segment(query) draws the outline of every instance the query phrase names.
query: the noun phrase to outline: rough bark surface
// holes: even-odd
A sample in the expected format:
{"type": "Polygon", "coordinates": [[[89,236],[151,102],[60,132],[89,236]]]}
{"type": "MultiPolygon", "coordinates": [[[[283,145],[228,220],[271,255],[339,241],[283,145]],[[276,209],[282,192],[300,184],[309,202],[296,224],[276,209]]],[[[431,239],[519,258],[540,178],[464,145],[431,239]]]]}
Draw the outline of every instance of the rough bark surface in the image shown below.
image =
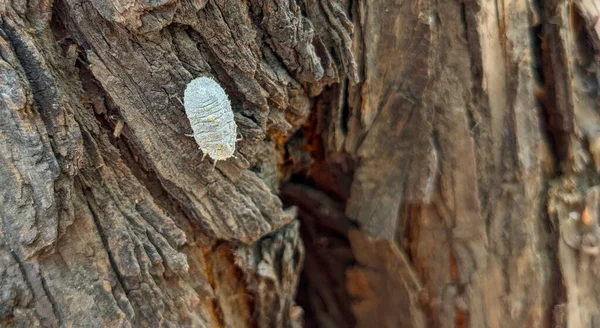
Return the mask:
{"type": "Polygon", "coordinates": [[[119,0],[5,0],[0,5],[0,326],[89,327],[176,326],[205,327],[593,327],[600,322],[598,260],[600,249],[600,6],[593,0],[424,1],[292,0],[208,0],[143,2],[119,0]],[[179,100],[187,83],[199,75],[211,75],[229,93],[242,139],[237,146],[236,158],[218,163],[214,172],[189,134],[190,126],[179,100]]]}
{"type": "Polygon", "coordinates": [[[344,326],[353,321],[357,327],[590,327],[599,322],[595,280],[599,239],[597,203],[600,141],[598,134],[600,101],[599,82],[600,28],[598,6],[594,1],[382,1],[354,3],[351,11],[354,24],[353,48],[361,78],[358,84],[341,83],[326,90],[316,101],[315,110],[303,132],[303,141],[292,140],[289,147],[307,149],[316,162],[292,178],[295,184],[284,188],[283,195],[300,207],[299,217],[308,224],[306,254],[305,282],[322,300],[316,303],[309,292],[299,290],[301,305],[314,312],[312,319],[320,326],[344,326]],[[343,269],[345,288],[327,288],[329,279],[343,269]],[[334,268],[325,273],[309,259],[325,261],[334,268]],[[351,245],[350,257],[339,251],[339,245],[351,245]],[[351,318],[340,319],[341,310],[350,310],[351,318]]]}
{"type": "Polygon", "coordinates": [[[283,6],[274,1],[242,3],[236,1],[150,2],[62,1],[4,2],[0,8],[1,27],[0,38],[1,121],[0,128],[2,248],[0,319],[1,325],[84,326],[263,326],[284,327],[301,324],[302,312],[293,302],[304,257],[294,210],[285,210],[277,195],[281,151],[286,139],[300,127],[310,112],[311,97],[327,84],[357,77],[351,50],[351,24],[339,4],[304,3],[305,13],[295,1],[283,6]],[[211,75],[229,91],[244,140],[238,147],[238,159],[220,163],[214,173],[191,138],[189,125],[179,101],[187,82],[201,74],[211,75]],[[309,15],[320,17],[313,24],[309,15]]]}

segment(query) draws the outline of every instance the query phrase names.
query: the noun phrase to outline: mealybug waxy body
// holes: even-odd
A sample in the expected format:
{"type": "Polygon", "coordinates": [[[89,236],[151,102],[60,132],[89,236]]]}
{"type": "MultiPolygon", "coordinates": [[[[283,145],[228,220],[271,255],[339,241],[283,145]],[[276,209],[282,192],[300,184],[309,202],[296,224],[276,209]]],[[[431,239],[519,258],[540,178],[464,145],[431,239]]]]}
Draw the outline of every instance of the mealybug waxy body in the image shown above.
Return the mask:
{"type": "Polygon", "coordinates": [[[191,81],[187,86],[184,93],[184,105],[187,116],[190,122],[194,137],[196,142],[205,155],[209,155],[215,162],[219,160],[224,160],[233,156],[237,137],[237,126],[234,120],[234,115],[232,110],[230,101],[225,91],[217,82],[210,78],[206,77],[200,77],[191,81]]]}

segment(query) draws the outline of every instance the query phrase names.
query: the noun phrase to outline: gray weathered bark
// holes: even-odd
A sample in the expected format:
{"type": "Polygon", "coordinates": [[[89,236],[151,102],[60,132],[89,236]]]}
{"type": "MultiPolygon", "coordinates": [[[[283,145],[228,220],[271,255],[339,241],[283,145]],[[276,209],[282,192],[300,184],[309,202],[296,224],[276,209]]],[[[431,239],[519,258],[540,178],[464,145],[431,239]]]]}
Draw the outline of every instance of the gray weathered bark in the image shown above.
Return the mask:
{"type": "Polygon", "coordinates": [[[591,327],[600,323],[598,271],[600,172],[600,7],[593,0],[499,1],[218,0],[141,2],[107,0],[3,1],[0,12],[0,326],[87,326],[298,327],[302,325],[330,327],[506,327],[591,327]],[[243,141],[238,143],[237,158],[218,163],[214,172],[195,145],[180,99],[189,80],[201,75],[212,75],[229,93],[243,141]]]}

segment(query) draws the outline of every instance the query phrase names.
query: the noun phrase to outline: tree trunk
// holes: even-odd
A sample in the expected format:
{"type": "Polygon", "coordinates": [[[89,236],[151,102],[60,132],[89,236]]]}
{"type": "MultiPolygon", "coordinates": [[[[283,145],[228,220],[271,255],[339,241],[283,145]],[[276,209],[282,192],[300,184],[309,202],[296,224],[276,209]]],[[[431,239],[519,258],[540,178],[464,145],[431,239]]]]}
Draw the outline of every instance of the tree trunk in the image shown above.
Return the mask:
{"type": "Polygon", "coordinates": [[[106,0],[5,1],[0,8],[0,327],[88,327],[595,327],[600,325],[600,174],[600,6],[593,0],[436,1],[380,0],[208,0],[141,2],[106,0]],[[181,100],[187,82],[204,74],[215,78],[229,94],[242,140],[237,143],[236,158],[217,163],[215,171],[194,142],[181,100]]]}

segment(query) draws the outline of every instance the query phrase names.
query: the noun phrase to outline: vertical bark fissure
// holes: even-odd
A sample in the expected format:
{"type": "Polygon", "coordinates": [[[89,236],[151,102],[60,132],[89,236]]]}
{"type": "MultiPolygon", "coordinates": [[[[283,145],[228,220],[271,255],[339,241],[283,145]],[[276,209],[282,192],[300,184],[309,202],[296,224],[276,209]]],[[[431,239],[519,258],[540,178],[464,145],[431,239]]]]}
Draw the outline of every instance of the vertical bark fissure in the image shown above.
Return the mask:
{"type": "MultiPolygon", "coordinates": [[[[1,29],[5,32],[9,42],[13,49],[31,87],[31,92],[35,105],[47,131],[37,131],[41,135],[47,132],[49,136],[53,136],[56,131],[53,120],[53,112],[58,111],[58,102],[56,98],[55,90],[52,86],[53,83],[48,75],[50,74],[44,70],[40,62],[36,60],[35,56],[23,41],[18,37],[17,32],[6,20],[3,20],[1,29]]],[[[47,220],[47,218],[40,217],[40,204],[36,204],[36,198],[33,198],[35,211],[33,224],[37,227],[41,226],[41,220],[47,220]]],[[[60,174],[57,162],[51,161],[48,170],[53,171],[55,182],[60,174]]],[[[53,155],[61,155],[54,142],[51,138],[49,144],[53,155]]],[[[59,221],[61,218],[57,215],[55,224],[53,228],[56,232],[55,236],[58,236],[59,228],[59,221]]],[[[48,160],[39,156],[37,164],[43,160],[48,160]]],[[[44,248],[52,247],[51,243],[44,248]]],[[[45,250],[40,248],[39,253],[45,250]]],[[[56,182],[53,187],[56,188],[56,182]]],[[[53,205],[58,207],[58,204],[53,205]]]]}
{"type": "Polygon", "coordinates": [[[54,299],[53,299],[41,274],[38,275],[45,295],[36,295],[35,290],[30,280],[31,279],[25,267],[25,263],[22,261],[20,256],[13,250],[11,250],[10,253],[13,258],[18,266],[22,276],[28,288],[35,297],[45,297],[49,304],[53,314],[54,318],[42,318],[42,320],[47,319],[53,320],[50,324],[55,324],[59,325],[63,322],[61,318],[60,312],[58,310],[58,306],[54,299]]]}
{"type": "MultiPolygon", "coordinates": [[[[113,255],[111,249],[108,244],[107,237],[102,226],[95,210],[96,206],[91,204],[93,197],[90,192],[87,192],[84,190],[81,191],[87,196],[86,200],[88,208],[90,214],[93,219],[95,226],[101,239],[108,258],[113,272],[118,281],[121,288],[129,298],[130,291],[125,281],[125,278],[121,274],[119,270],[113,255]]],[[[81,182],[77,184],[85,188],[81,182]]],[[[126,309],[120,309],[125,313],[127,312],[126,309]]]]}
{"type": "MultiPolygon", "coordinates": [[[[44,279],[43,273],[39,272],[39,275],[42,288],[44,291],[46,295],[51,306],[53,312],[57,320],[59,326],[63,324],[64,320],[59,310],[58,311],[59,306],[54,297],[50,291],[47,283],[45,277],[44,279]]],[[[22,265],[21,262],[20,265],[22,265]]]]}

